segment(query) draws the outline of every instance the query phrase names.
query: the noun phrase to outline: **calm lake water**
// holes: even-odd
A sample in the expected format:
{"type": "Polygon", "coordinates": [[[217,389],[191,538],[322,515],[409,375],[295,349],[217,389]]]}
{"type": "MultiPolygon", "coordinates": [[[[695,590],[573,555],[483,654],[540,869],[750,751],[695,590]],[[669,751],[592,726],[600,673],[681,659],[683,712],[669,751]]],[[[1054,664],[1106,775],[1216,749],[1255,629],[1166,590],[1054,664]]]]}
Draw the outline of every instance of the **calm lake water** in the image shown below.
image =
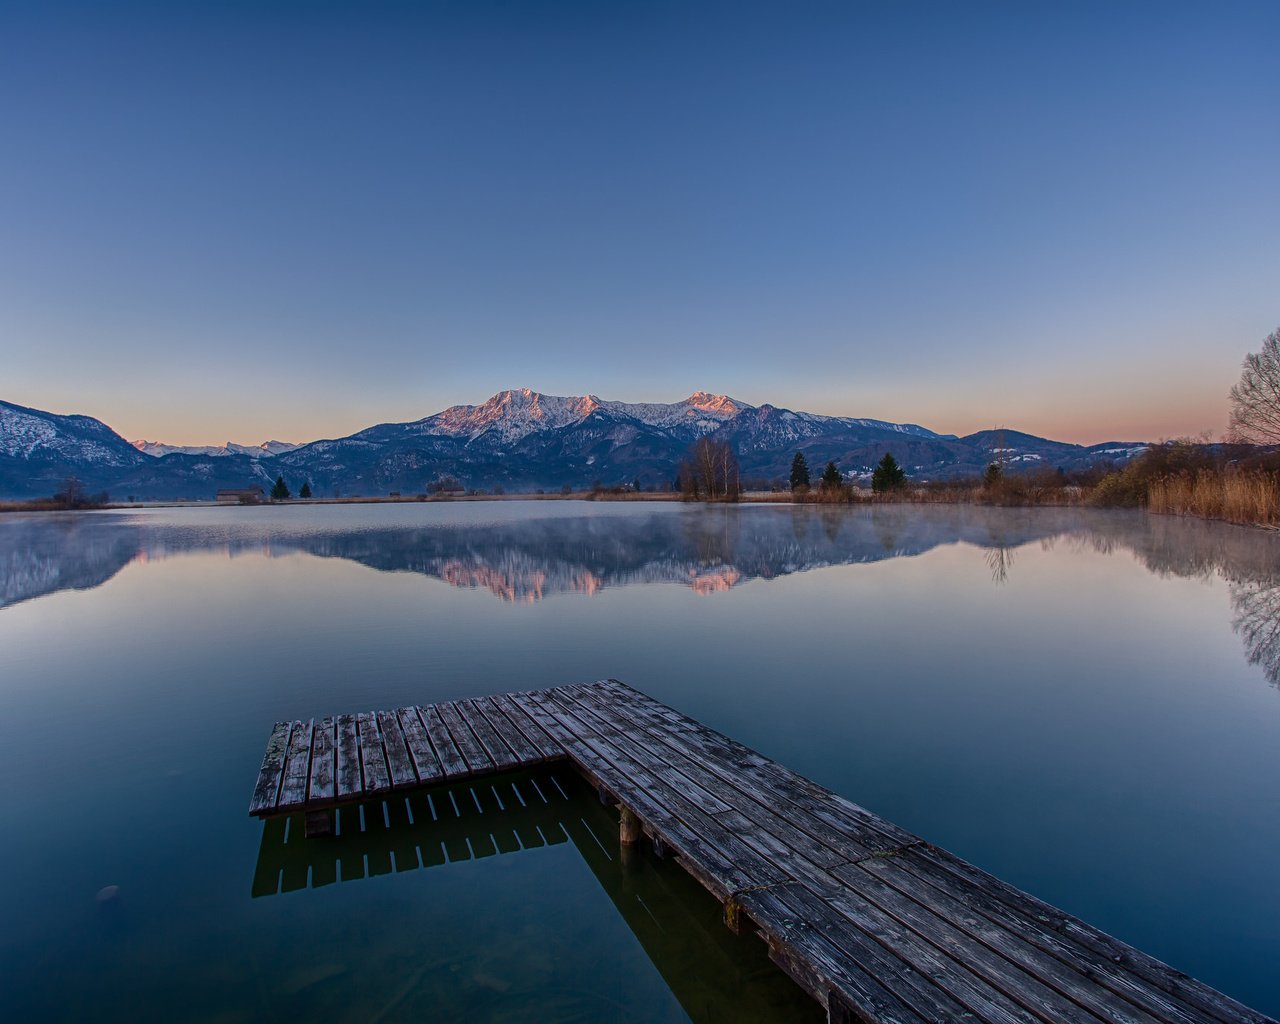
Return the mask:
{"type": "Polygon", "coordinates": [[[758,940],[729,935],[715,903],[670,862],[618,860],[614,819],[565,769],[501,778],[458,818],[427,806],[327,847],[286,841],[282,829],[247,818],[246,806],[272,722],[609,677],[622,679],[1008,880],[1273,1015],[1280,1013],[1280,537],[1264,531],[1125,513],[957,508],[682,507],[677,505],[507,502],[412,505],[182,509],[0,517],[0,745],[6,764],[0,795],[0,1003],[7,1019],[249,1021],[298,1015],[311,1020],[821,1020],[814,1005],[769,965],[758,940]]]}

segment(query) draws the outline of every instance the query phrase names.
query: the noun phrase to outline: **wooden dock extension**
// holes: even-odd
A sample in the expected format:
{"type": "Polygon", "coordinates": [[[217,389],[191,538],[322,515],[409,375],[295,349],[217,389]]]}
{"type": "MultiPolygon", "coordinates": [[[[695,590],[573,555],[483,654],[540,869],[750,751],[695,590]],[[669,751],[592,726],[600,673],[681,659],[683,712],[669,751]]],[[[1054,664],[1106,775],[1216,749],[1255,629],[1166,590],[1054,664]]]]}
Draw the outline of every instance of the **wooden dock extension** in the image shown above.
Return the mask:
{"type": "Polygon", "coordinates": [[[272,733],[249,810],[260,818],[304,813],[309,834],[326,831],[335,806],[396,797],[393,792],[565,759],[620,810],[620,841],[631,844],[647,836],[659,854],[671,855],[724,905],[726,923],[735,930],[753,929],[768,943],[772,959],[827,1009],[829,1020],[898,1023],[965,1021],[1022,1024],[1069,1022],[1277,1024],[1267,1017],[982,871],[759,754],[619,682],[611,681],[307,722],[279,723],[272,733]]]}

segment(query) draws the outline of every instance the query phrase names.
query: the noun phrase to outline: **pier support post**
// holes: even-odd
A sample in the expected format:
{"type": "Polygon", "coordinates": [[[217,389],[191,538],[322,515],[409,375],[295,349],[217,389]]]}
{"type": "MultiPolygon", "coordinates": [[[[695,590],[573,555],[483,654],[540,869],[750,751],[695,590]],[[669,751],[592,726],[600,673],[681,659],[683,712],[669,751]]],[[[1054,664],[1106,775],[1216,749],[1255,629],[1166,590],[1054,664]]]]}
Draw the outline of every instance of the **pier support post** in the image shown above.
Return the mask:
{"type": "Polygon", "coordinates": [[[643,834],[641,823],[631,810],[624,805],[619,804],[620,815],[619,834],[620,843],[625,847],[632,846],[640,840],[643,834]]]}
{"type": "Polygon", "coordinates": [[[836,992],[830,991],[827,997],[828,1024],[852,1024],[858,1019],[853,1010],[836,992]]]}
{"type": "Polygon", "coordinates": [[[735,935],[743,935],[743,926],[741,904],[731,895],[723,902],[723,913],[725,926],[735,935]]]}

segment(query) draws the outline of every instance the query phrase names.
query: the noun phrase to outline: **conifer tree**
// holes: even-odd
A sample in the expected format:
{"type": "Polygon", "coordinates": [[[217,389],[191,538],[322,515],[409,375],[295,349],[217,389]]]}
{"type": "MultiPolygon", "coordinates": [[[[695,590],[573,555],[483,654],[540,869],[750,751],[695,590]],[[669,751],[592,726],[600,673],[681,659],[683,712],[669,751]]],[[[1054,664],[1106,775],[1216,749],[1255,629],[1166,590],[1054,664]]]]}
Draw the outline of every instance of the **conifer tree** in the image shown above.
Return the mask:
{"type": "Polygon", "coordinates": [[[906,473],[898,464],[892,453],[886,453],[874,470],[872,476],[872,490],[877,493],[882,493],[901,488],[906,482],[906,473]]]}
{"type": "Polygon", "coordinates": [[[802,452],[797,451],[793,459],[790,475],[790,486],[792,491],[807,489],[810,485],[810,478],[806,460],[802,452]]]}
{"type": "Polygon", "coordinates": [[[299,497],[303,499],[308,499],[312,497],[312,490],[309,481],[305,481],[299,493],[299,497]]]}
{"type": "Polygon", "coordinates": [[[828,490],[837,488],[842,484],[843,480],[842,476],[834,461],[829,461],[823,473],[821,480],[821,487],[828,490]]]}
{"type": "Polygon", "coordinates": [[[282,475],[279,475],[270,493],[271,500],[284,500],[291,497],[291,493],[284,480],[282,475]]]}

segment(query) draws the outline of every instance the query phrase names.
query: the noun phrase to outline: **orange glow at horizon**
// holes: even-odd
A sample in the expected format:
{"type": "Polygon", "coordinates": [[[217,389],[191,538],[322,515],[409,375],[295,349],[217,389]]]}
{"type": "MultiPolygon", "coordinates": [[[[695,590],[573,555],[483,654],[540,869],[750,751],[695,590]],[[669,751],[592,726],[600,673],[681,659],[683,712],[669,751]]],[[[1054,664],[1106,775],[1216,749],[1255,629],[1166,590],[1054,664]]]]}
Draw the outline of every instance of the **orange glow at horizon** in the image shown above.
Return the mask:
{"type": "MultiPolygon", "coordinates": [[[[1061,442],[1088,445],[1114,440],[1145,441],[1209,434],[1215,441],[1225,433],[1227,422],[1226,397],[1219,401],[1180,402],[1173,408],[1130,407],[1065,408],[1011,409],[1004,413],[983,414],[970,408],[941,411],[937,414],[905,410],[892,414],[847,410],[830,412],[792,403],[790,408],[830,415],[859,416],[919,424],[939,433],[961,436],[996,428],[1014,430],[1061,442]]],[[[342,421],[301,423],[282,429],[266,429],[248,437],[244,425],[224,421],[222,417],[211,417],[207,429],[193,422],[173,430],[159,429],[132,430],[104,421],[129,441],[141,439],[172,445],[219,446],[229,442],[250,446],[270,440],[301,444],[323,439],[344,437],[382,422],[408,422],[442,410],[438,409],[413,415],[342,417],[342,421]]]]}

